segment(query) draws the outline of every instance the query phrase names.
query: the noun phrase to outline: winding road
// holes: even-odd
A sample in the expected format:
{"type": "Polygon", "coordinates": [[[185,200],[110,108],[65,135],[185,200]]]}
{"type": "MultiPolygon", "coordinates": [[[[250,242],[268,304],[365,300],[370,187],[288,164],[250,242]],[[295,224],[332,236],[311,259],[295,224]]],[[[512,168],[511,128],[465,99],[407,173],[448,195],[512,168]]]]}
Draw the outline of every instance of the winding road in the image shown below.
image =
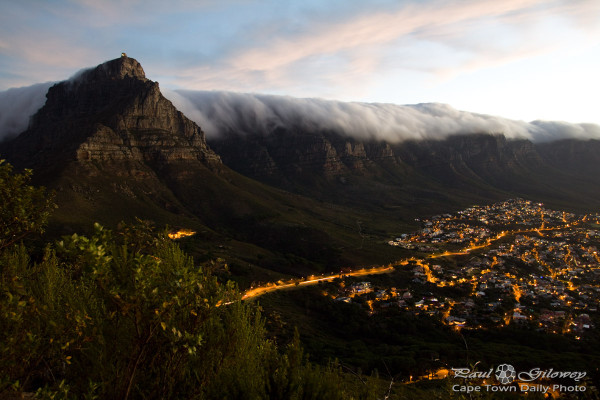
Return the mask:
{"type": "MultiPolygon", "coordinates": [[[[320,282],[328,282],[338,278],[349,276],[363,276],[390,273],[394,271],[396,267],[389,265],[370,268],[364,268],[352,271],[335,274],[319,276],[311,276],[307,279],[301,278],[285,281],[287,282],[280,281],[266,284],[262,286],[253,287],[243,293],[242,300],[246,300],[258,297],[264,294],[280,290],[298,288],[305,286],[317,284],[320,282]]],[[[432,254],[426,257],[428,259],[459,255],[466,255],[475,250],[491,246],[496,241],[508,235],[536,232],[542,235],[540,231],[548,231],[568,228],[581,222],[577,221],[560,227],[542,228],[543,227],[525,230],[509,231],[504,231],[492,238],[487,239],[485,243],[476,246],[472,246],[456,252],[450,252],[446,251],[442,253],[432,254]]],[[[397,261],[392,265],[407,265],[409,261],[419,259],[412,257],[397,261]]]]}

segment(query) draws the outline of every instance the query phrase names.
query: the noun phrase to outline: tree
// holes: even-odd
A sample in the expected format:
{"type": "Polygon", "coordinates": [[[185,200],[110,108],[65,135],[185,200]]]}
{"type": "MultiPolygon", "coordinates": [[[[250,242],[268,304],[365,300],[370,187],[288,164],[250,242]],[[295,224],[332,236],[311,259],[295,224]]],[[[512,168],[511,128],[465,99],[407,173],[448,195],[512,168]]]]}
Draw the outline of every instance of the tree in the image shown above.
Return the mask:
{"type": "Polygon", "coordinates": [[[13,167],[4,160],[0,160],[0,251],[23,239],[29,234],[42,232],[52,210],[56,207],[53,201],[54,197],[53,193],[48,193],[44,187],[36,187],[29,185],[33,170],[27,169],[19,174],[13,173],[13,167]]]}

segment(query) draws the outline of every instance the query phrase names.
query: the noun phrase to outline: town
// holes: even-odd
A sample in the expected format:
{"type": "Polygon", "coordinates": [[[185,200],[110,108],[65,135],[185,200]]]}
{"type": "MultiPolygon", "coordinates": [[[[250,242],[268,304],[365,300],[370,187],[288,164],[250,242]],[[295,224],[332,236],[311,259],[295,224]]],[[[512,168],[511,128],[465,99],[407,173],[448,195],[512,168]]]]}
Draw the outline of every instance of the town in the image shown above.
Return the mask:
{"type": "Polygon", "coordinates": [[[572,336],[579,340],[598,326],[598,304],[600,300],[600,258],[597,251],[600,241],[600,214],[577,216],[579,215],[545,209],[542,204],[520,199],[514,199],[486,206],[474,206],[453,214],[438,215],[421,221],[422,229],[403,235],[388,243],[414,252],[414,257],[399,262],[394,270],[394,288],[373,280],[344,275],[324,287],[323,295],[332,297],[334,301],[359,304],[370,314],[396,312],[406,312],[416,315],[428,315],[456,329],[487,329],[512,324],[517,324],[541,331],[572,336]]]}

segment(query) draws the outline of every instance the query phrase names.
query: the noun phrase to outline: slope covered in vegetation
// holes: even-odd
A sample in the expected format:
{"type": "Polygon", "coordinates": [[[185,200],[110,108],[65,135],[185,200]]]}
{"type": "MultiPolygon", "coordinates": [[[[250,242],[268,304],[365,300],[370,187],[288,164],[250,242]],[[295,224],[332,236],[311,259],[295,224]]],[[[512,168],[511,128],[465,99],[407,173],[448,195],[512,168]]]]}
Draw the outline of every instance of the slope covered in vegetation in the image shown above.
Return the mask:
{"type": "Polygon", "coordinates": [[[243,399],[371,398],[373,392],[366,384],[361,391],[349,390],[344,383],[344,377],[335,364],[322,367],[309,364],[297,338],[278,349],[275,343],[266,337],[264,323],[258,307],[242,303],[240,293],[232,283],[219,282],[211,273],[211,263],[200,267],[164,234],[157,234],[148,224],[122,225],[114,232],[95,224],[95,233],[89,237],[73,234],[56,243],[24,244],[21,239],[41,231],[53,207],[52,198],[43,189],[28,186],[29,172],[13,175],[11,166],[4,163],[0,165],[1,208],[0,267],[0,383],[0,399],[26,393],[41,398],[118,398],[122,399],[215,398],[243,399]]]}

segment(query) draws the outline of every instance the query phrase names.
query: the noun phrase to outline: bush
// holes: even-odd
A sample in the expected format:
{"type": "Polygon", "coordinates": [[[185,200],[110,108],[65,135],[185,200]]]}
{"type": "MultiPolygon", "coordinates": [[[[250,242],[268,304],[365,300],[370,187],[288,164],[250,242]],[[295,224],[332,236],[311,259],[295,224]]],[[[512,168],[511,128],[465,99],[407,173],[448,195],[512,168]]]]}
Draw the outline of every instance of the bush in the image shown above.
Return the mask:
{"type": "MultiPolygon", "coordinates": [[[[297,335],[281,355],[265,336],[264,321],[258,308],[241,302],[241,295],[232,283],[222,284],[205,269],[195,266],[192,259],[164,235],[159,235],[142,246],[131,236],[113,233],[96,224],[92,237],[73,235],[45,248],[43,258],[36,263],[31,260],[24,245],[13,246],[0,255],[1,278],[0,325],[7,328],[0,331],[0,393],[18,389],[56,398],[127,398],[165,399],[169,398],[288,399],[351,398],[343,388],[343,376],[334,364],[323,367],[311,365],[305,357],[297,335]]],[[[128,226],[129,235],[137,229],[128,226]]],[[[147,239],[144,227],[141,235],[147,239]]]]}
{"type": "Polygon", "coordinates": [[[24,392],[36,398],[69,399],[214,399],[333,399],[372,398],[366,385],[359,394],[344,390],[345,378],[335,363],[325,367],[311,365],[304,354],[297,335],[281,355],[265,334],[264,321],[258,307],[241,302],[241,295],[233,283],[220,283],[210,272],[211,268],[195,265],[192,259],[164,234],[157,234],[149,224],[141,221],[135,225],[122,225],[116,233],[95,224],[94,234],[89,237],[73,234],[54,244],[47,244],[41,255],[33,261],[30,249],[18,242],[28,234],[42,231],[53,204],[44,190],[28,186],[31,170],[14,176],[10,165],[0,162],[0,328],[0,398],[22,397],[24,392]]]}
{"type": "Polygon", "coordinates": [[[31,181],[32,170],[26,169],[22,174],[13,174],[11,165],[0,159],[0,251],[18,242],[30,234],[42,231],[51,212],[55,207],[53,194],[48,194],[44,188],[37,188],[27,184],[31,181]]]}

